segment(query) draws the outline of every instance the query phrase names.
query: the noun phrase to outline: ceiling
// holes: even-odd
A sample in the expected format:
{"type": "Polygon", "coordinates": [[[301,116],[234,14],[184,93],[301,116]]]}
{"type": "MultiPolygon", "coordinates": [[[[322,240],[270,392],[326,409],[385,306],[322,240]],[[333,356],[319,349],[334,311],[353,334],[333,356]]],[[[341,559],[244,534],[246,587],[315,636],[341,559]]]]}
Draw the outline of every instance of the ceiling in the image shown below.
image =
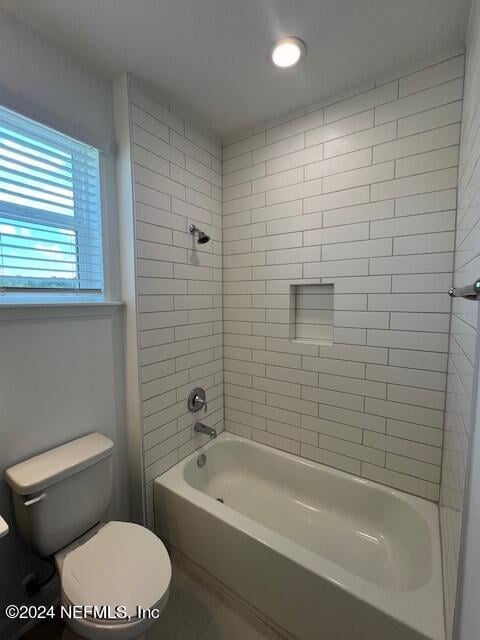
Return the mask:
{"type": "Polygon", "coordinates": [[[187,113],[194,114],[200,122],[222,136],[296,110],[435,55],[463,45],[470,0],[12,0],[0,0],[0,6],[105,78],[112,79],[128,70],[156,86],[175,104],[187,113]],[[297,35],[307,43],[307,58],[298,69],[276,70],[267,62],[266,51],[273,40],[286,35],[297,35]]]}

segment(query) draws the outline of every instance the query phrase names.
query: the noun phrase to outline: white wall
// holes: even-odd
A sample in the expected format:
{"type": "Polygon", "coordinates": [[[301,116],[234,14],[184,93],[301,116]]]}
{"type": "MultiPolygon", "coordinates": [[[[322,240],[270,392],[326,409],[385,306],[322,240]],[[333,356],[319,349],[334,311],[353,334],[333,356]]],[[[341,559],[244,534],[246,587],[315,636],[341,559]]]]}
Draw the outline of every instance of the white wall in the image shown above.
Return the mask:
{"type": "Polygon", "coordinates": [[[381,81],[328,102],[259,128],[223,147],[224,333],[226,429],[258,441],[436,501],[439,491],[450,306],[447,291],[452,281],[457,175],[464,65],[463,54],[456,54],[381,81]],[[289,285],[298,281],[335,283],[333,347],[289,341],[289,285]]]}
{"type": "Polygon", "coordinates": [[[135,273],[125,274],[124,285],[129,281],[129,291],[123,292],[128,304],[127,313],[131,323],[129,332],[137,343],[130,352],[127,368],[129,428],[138,429],[141,437],[146,503],[146,521],[150,527],[153,523],[153,479],[204,443],[206,438],[192,432],[198,418],[219,431],[223,430],[222,288],[221,221],[221,147],[219,142],[198,131],[151,89],[130,78],[126,90],[122,90],[123,80],[116,84],[115,97],[117,136],[122,158],[130,154],[131,168],[122,170],[123,182],[133,177],[133,195],[122,194],[122,249],[125,261],[133,260],[135,273]],[[208,411],[197,414],[190,413],[187,406],[188,393],[196,386],[204,387],[207,393],[208,411]],[[192,222],[212,237],[208,244],[198,245],[188,230],[192,222]],[[125,109],[126,99],[129,121],[119,116],[125,109]],[[130,387],[138,387],[138,402],[130,387]],[[136,403],[138,418],[129,407],[136,403]],[[134,233],[134,247],[129,241],[134,233]],[[131,206],[124,202],[130,197],[131,206]]]}
{"type": "MultiPolygon", "coordinates": [[[[126,447],[124,439],[122,312],[119,308],[103,316],[89,315],[84,311],[80,317],[59,317],[60,312],[20,320],[0,308],[0,476],[12,464],[95,429],[111,437],[115,443],[115,487],[110,516],[128,518],[126,447]]],[[[113,149],[112,104],[110,86],[89,73],[5,13],[0,12],[0,102],[106,149],[113,149]]],[[[7,602],[21,602],[25,596],[20,582],[30,573],[39,571],[44,576],[49,567],[34,557],[21,542],[14,528],[9,489],[2,481],[0,485],[0,511],[12,527],[8,536],[0,541],[0,611],[7,602]]],[[[106,158],[106,214],[115,216],[112,156],[106,158]]],[[[0,637],[8,637],[13,628],[0,616],[0,637]]],[[[115,228],[115,224],[109,226],[109,242],[116,248],[115,228]]]]}
{"type": "Polygon", "coordinates": [[[10,105],[19,111],[95,146],[111,151],[113,138],[112,103],[110,85],[97,77],[51,45],[12,16],[0,9],[0,103],[6,106],[10,105]]]}
{"type": "MultiPolygon", "coordinates": [[[[478,618],[479,567],[478,550],[480,543],[479,512],[478,507],[480,491],[478,426],[474,432],[477,386],[475,382],[478,359],[475,354],[478,331],[478,303],[457,299],[453,303],[448,370],[447,398],[441,496],[440,506],[444,569],[444,587],[448,638],[451,634],[456,593],[457,573],[461,536],[465,535],[466,540],[464,561],[465,585],[463,589],[464,601],[461,613],[461,629],[456,637],[466,640],[476,640],[480,634],[480,622],[478,618]],[[465,487],[470,483],[470,492],[466,502],[469,514],[462,534],[465,487]],[[471,470],[467,467],[471,458],[471,470]]],[[[480,120],[480,3],[473,0],[467,35],[466,69],[459,171],[454,284],[459,286],[470,285],[480,277],[480,142],[479,138],[480,120]]]]}

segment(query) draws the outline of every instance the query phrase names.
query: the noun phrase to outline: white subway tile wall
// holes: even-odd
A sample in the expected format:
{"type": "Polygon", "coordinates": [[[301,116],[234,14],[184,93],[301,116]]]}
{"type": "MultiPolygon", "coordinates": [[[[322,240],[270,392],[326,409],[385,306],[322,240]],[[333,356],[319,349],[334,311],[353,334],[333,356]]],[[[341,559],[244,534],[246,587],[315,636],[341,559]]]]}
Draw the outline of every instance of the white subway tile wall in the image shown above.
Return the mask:
{"type": "MultiPolygon", "coordinates": [[[[453,301],[448,369],[444,447],[440,504],[447,639],[451,639],[455,600],[466,472],[472,427],[473,377],[475,357],[475,344],[478,322],[478,304],[459,299],[453,301]]],[[[466,88],[464,97],[458,187],[458,208],[456,230],[456,248],[454,272],[454,286],[462,286],[473,283],[480,275],[480,144],[477,133],[480,125],[480,5],[476,0],[473,4],[467,37],[466,88]]]]}
{"type": "Polygon", "coordinates": [[[463,87],[464,55],[452,55],[408,74],[303,112],[235,139],[223,149],[223,202],[225,401],[225,424],[228,431],[433,500],[439,499],[450,304],[446,293],[452,282],[458,158],[463,87]],[[289,287],[293,284],[334,284],[333,346],[292,341],[289,287]]]}
{"type": "Polygon", "coordinates": [[[136,248],[136,272],[140,359],[140,380],[143,411],[143,439],[148,523],[153,522],[153,479],[204,443],[205,436],[192,432],[197,418],[221,432],[223,428],[223,364],[222,301],[221,146],[192,127],[168,105],[160,103],[146,88],[130,81],[131,126],[133,147],[136,248]],[[207,390],[208,413],[191,414],[187,407],[188,393],[198,385],[207,390]],[[188,231],[190,223],[197,225],[212,238],[208,244],[198,245],[188,231]]]}

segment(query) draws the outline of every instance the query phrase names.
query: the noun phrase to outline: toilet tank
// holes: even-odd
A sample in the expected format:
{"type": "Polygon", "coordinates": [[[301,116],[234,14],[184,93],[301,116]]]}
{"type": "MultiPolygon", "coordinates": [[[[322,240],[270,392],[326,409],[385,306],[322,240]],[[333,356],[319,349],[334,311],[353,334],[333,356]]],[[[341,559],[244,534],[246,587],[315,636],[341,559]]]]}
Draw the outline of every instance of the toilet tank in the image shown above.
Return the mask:
{"type": "Polygon", "coordinates": [[[102,434],[92,433],[24,461],[6,470],[6,480],[12,489],[16,523],[22,538],[39,555],[44,557],[50,556],[73,541],[101,520],[108,508],[112,489],[112,460],[113,442],[102,434]]]}

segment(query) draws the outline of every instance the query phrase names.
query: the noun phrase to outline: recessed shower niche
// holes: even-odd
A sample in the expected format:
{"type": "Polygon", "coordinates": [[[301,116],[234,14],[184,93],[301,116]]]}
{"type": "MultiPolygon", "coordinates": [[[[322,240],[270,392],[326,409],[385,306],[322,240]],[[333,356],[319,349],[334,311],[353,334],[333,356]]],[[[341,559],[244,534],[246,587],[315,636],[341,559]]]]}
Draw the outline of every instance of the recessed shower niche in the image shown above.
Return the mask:
{"type": "Polygon", "coordinates": [[[333,344],[334,318],[334,284],[307,283],[290,285],[290,339],[302,342],[317,343],[329,345],[333,344]]]}

